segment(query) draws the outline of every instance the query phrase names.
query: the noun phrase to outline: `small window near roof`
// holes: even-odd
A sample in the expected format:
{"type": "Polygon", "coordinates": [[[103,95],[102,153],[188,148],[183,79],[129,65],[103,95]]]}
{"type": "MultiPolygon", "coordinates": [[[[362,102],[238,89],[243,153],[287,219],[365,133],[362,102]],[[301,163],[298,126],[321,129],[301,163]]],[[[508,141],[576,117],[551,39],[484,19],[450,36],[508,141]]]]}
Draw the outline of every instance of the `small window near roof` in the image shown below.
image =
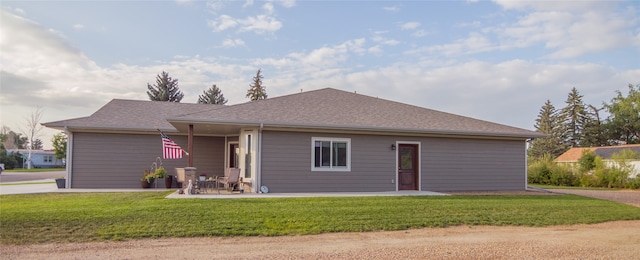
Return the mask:
{"type": "Polygon", "coordinates": [[[312,140],[312,171],[350,171],[350,144],[351,140],[346,138],[328,138],[314,137],[312,140]]]}

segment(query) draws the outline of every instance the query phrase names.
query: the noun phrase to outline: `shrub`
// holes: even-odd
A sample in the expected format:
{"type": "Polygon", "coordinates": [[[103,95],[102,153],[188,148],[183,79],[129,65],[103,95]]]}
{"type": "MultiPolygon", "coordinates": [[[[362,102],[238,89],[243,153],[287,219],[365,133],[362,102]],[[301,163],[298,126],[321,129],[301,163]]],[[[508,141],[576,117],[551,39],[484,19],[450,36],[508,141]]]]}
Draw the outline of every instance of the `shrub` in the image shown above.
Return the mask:
{"type": "Polygon", "coordinates": [[[549,154],[545,154],[539,159],[532,162],[528,168],[528,182],[547,185],[566,186],[572,186],[576,184],[576,179],[570,167],[557,164],[549,154]]]}
{"type": "Polygon", "coordinates": [[[633,178],[632,178],[627,182],[626,187],[626,188],[633,189],[640,189],[640,175],[633,178]]]}
{"type": "Polygon", "coordinates": [[[595,167],[595,160],[597,156],[593,151],[586,149],[582,150],[582,155],[578,161],[579,167],[581,172],[587,172],[593,170],[595,167]]]}

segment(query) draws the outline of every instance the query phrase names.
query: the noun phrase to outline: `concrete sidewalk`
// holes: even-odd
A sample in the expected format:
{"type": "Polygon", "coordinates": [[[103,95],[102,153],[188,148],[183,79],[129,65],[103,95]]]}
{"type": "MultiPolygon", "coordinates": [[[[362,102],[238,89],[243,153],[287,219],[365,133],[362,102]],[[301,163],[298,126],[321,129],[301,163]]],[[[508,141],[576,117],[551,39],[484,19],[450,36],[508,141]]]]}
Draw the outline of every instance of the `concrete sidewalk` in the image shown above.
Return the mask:
{"type": "Polygon", "coordinates": [[[7,182],[0,184],[0,195],[19,194],[51,193],[66,193],[89,192],[97,193],[100,192],[154,192],[167,191],[172,190],[163,188],[153,189],[83,189],[59,189],[56,184],[55,179],[42,179],[44,180],[39,180],[20,182],[7,182]]]}
{"type": "Polygon", "coordinates": [[[177,188],[171,189],[158,188],[146,189],[58,189],[54,179],[39,180],[22,182],[12,182],[0,184],[0,195],[19,194],[54,193],[67,193],[86,192],[90,193],[109,192],[157,192],[173,190],[176,191],[165,197],[175,199],[188,199],[192,198],[209,199],[224,199],[247,198],[285,198],[308,197],[363,197],[386,196],[448,196],[448,194],[428,191],[405,191],[373,192],[338,192],[316,193],[230,193],[225,191],[220,194],[213,192],[193,195],[179,194],[177,188]]]}

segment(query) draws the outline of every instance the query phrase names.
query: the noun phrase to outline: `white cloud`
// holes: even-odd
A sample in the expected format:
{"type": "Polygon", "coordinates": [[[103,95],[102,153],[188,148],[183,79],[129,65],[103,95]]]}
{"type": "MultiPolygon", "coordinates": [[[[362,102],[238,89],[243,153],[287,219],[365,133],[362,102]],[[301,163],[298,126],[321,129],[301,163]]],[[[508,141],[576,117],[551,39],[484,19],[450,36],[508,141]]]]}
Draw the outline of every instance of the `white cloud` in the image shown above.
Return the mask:
{"type": "Polygon", "coordinates": [[[191,0],[175,0],[178,5],[189,5],[193,3],[193,1],[191,0]]]}
{"type": "Polygon", "coordinates": [[[371,37],[372,41],[385,45],[394,46],[400,44],[400,42],[394,39],[389,39],[382,36],[382,33],[373,33],[375,34],[371,37]]]}
{"type": "Polygon", "coordinates": [[[282,27],[282,23],[271,16],[263,15],[259,15],[254,17],[248,17],[245,19],[237,21],[241,24],[240,31],[251,31],[260,34],[274,32],[278,30],[282,27]]]}
{"type": "Polygon", "coordinates": [[[396,6],[390,6],[386,7],[383,7],[383,10],[390,12],[396,12],[400,11],[400,7],[396,6]]]}
{"type": "Polygon", "coordinates": [[[519,10],[553,11],[566,11],[579,12],[593,10],[597,10],[610,9],[617,4],[613,1],[583,0],[585,1],[524,1],[502,0],[493,0],[499,5],[508,10],[512,9],[519,10]]]}
{"type": "Polygon", "coordinates": [[[428,53],[447,56],[453,56],[483,52],[491,50],[495,50],[497,47],[487,38],[483,35],[478,33],[472,33],[466,38],[457,40],[453,43],[438,45],[427,46],[412,50],[406,51],[405,54],[412,54],[428,53]]]}
{"type": "Polygon", "coordinates": [[[74,24],[73,27],[75,30],[80,30],[84,29],[84,25],[82,24],[74,24]]]}
{"type": "Polygon", "coordinates": [[[223,1],[207,1],[206,3],[206,7],[209,11],[213,13],[217,13],[223,9],[225,5],[223,1]]]}
{"type": "Polygon", "coordinates": [[[638,19],[627,16],[620,13],[614,13],[595,11],[591,11],[579,13],[551,11],[533,12],[521,18],[513,25],[493,29],[502,40],[504,47],[515,47],[519,48],[528,47],[540,43],[552,51],[547,58],[559,59],[574,58],[585,54],[629,46],[638,45],[633,31],[634,25],[638,24],[638,19]]]}
{"type": "Polygon", "coordinates": [[[209,27],[212,27],[214,31],[218,32],[226,30],[235,27],[240,23],[237,21],[232,17],[228,15],[221,15],[215,20],[210,20],[208,23],[209,27]]]}
{"type": "Polygon", "coordinates": [[[253,6],[254,2],[253,0],[246,0],[244,4],[242,6],[243,8],[247,8],[248,7],[253,6]]]}
{"type": "Polygon", "coordinates": [[[246,19],[237,19],[232,17],[228,15],[220,15],[217,19],[208,21],[208,26],[212,28],[215,32],[219,32],[223,31],[237,27],[239,32],[244,32],[248,31],[253,32],[257,34],[272,33],[278,30],[282,27],[282,23],[272,16],[266,15],[260,15],[244,18],[246,19]]]}
{"type": "Polygon", "coordinates": [[[273,14],[274,10],[274,8],[273,3],[269,2],[267,2],[263,5],[262,9],[263,8],[267,14],[273,14]]]}
{"type": "Polygon", "coordinates": [[[381,46],[380,45],[376,45],[376,46],[371,47],[367,49],[368,52],[372,54],[378,55],[383,53],[384,52],[381,46]]]}
{"type": "Polygon", "coordinates": [[[409,22],[405,23],[400,25],[402,26],[400,26],[402,30],[413,30],[419,27],[420,25],[420,23],[418,22],[409,22]]]}
{"type": "Polygon", "coordinates": [[[226,39],[222,42],[222,46],[225,47],[230,47],[245,46],[245,42],[241,39],[226,39]]]}
{"type": "Polygon", "coordinates": [[[255,64],[259,66],[264,65],[269,65],[277,67],[292,67],[298,69],[313,68],[314,70],[321,69],[328,69],[333,66],[336,66],[347,59],[350,54],[362,54],[368,51],[363,47],[366,41],[365,39],[356,39],[354,40],[350,40],[338,45],[321,47],[306,53],[302,52],[290,53],[284,58],[275,59],[271,58],[267,59],[256,59],[255,64]]]}
{"type": "MultiPolygon", "coordinates": [[[[509,10],[513,9],[522,10],[524,14],[516,19],[514,23],[502,23],[495,26],[482,27],[478,28],[481,23],[476,21],[470,24],[462,24],[458,26],[472,29],[466,38],[457,39],[450,43],[431,46],[425,46],[406,52],[410,54],[423,53],[442,54],[450,56],[471,54],[490,51],[531,48],[539,45],[546,49],[547,54],[542,57],[553,60],[575,58],[591,53],[596,53],[610,50],[635,46],[640,46],[640,32],[637,28],[640,20],[637,16],[637,10],[632,8],[620,11],[607,8],[611,3],[565,1],[555,10],[551,10],[556,3],[542,1],[532,2],[508,1],[499,3],[509,10]],[[594,7],[604,7],[599,9],[594,7]]],[[[413,36],[426,36],[426,31],[414,32],[413,36]]]]}
{"type": "Polygon", "coordinates": [[[296,1],[294,0],[283,0],[281,1],[280,2],[280,3],[283,7],[288,8],[290,8],[296,6],[296,1]]]}

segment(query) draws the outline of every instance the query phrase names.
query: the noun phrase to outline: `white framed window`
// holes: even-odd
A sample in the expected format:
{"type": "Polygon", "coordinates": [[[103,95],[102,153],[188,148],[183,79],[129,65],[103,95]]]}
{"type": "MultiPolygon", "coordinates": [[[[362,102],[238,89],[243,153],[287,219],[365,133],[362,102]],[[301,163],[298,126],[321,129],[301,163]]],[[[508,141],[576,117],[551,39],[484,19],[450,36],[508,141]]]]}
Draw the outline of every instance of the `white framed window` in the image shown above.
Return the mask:
{"type": "Polygon", "coordinates": [[[312,137],[312,147],[311,170],[314,171],[350,171],[351,161],[351,139],[347,138],[334,138],[312,137]]]}

